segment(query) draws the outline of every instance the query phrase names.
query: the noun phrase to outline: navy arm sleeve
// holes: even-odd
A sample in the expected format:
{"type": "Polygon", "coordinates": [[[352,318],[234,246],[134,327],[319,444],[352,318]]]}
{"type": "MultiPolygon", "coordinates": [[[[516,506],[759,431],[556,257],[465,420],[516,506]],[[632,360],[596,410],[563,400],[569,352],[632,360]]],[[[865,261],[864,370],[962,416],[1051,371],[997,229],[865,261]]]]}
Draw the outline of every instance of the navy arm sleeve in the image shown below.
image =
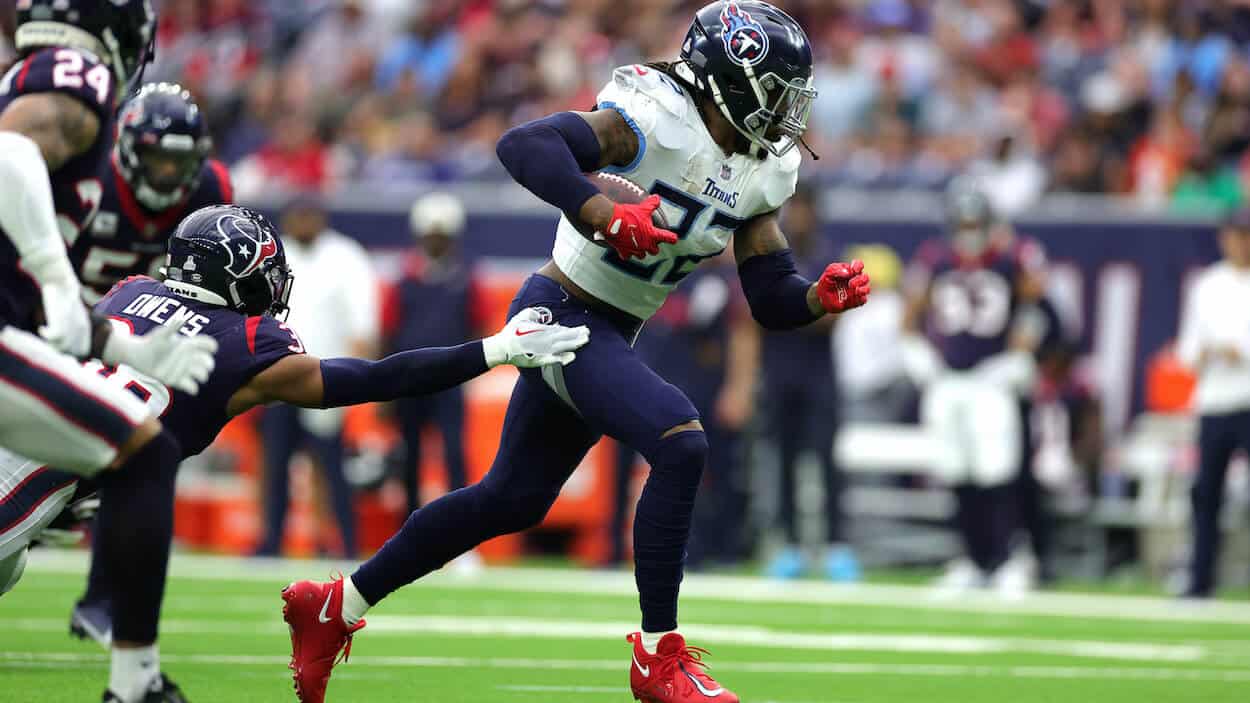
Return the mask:
{"type": "Polygon", "coordinates": [[[765,328],[771,330],[784,330],[797,328],[812,323],[821,316],[812,313],[807,301],[807,294],[812,282],[798,275],[790,248],[748,258],[739,267],[739,277],[753,317],[765,328]]]}
{"type": "Polygon", "coordinates": [[[483,373],[488,369],[481,340],[452,347],[418,349],[394,354],[378,361],[349,358],[341,358],[321,360],[321,369],[324,389],[322,407],[339,407],[371,402],[380,402],[433,393],[457,386],[483,373]]]}
{"type": "Polygon", "coordinates": [[[601,152],[598,140],[589,124],[579,116],[570,112],[561,112],[517,126],[507,131],[497,143],[497,156],[515,181],[546,202],[555,206],[570,216],[576,216],[584,203],[600,192],[583,174],[598,169],[601,152]]]}

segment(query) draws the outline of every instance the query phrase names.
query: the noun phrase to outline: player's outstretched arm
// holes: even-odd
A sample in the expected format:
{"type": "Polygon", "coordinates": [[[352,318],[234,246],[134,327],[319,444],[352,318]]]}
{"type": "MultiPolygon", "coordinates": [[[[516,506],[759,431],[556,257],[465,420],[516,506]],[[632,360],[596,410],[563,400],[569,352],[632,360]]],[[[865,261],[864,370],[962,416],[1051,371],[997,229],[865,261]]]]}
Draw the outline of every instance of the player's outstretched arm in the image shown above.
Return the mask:
{"type": "Polygon", "coordinates": [[[87,355],[91,341],[91,331],[85,306],[81,303],[80,288],[66,252],[66,245],[58,228],[49,174],[68,160],[90,148],[99,130],[99,119],[80,102],[68,96],[55,93],[39,93],[18,97],[0,115],[0,199],[0,225],[17,250],[23,269],[39,284],[46,321],[40,333],[58,349],[79,357],[87,355]]]}
{"type": "Polygon", "coordinates": [[[739,270],[739,276],[753,316],[763,327],[773,330],[791,329],[807,325],[828,313],[839,313],[865,304],[870,292],[870,283],[862,262],[830,263],[818,281],[812,282],[799,275],[786,239],[780,228],[776,210],[749,219],[734,235],[734,251],[739,270]]]}
{"type": "Polygon", "coordinates": [[[575,357],[575,350],[589,342],[589,332],[585,325],[573,328],[540,323],[537,310],[527,309],[520,312],[498,333],[485,339],[452,347],[419,349],[398,353],[377,361],[349,358],[320,360],[303,354],[285,357],[262,372],[231,398],[227,409],[232,416],[256,405],[274,402],[284,402],[303,407],[317,408],[338,407],[430,394],[459,385],[500,364],[528,367],[570,363],[575,357]]]}

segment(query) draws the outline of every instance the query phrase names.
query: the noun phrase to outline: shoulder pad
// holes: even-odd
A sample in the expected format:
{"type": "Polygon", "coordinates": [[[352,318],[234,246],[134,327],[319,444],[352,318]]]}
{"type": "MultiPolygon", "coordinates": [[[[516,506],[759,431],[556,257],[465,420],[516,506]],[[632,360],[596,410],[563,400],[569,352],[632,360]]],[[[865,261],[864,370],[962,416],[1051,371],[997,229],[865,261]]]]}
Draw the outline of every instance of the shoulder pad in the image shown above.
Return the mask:
{"type": "Polygon", "coordinates": [[[597,97],[597,107],[618,109],[642,135],[649,137],[654,136],[659,145],[671,149],[679,149],[687,143],[688,129],[686,122],[689,103],[684,91],[670,78],[655,69],[638,64],[614,68],[612,79],[597,97]]]}
{"type": "Polygon", "coordinates": [[[0,95],[21,95],[48,92],[64,93],[77,99],[103,120],[109,118],[113,112],[117,94],[117,89],[113,72],[93,54],[79,49],[51,47],[32,53],[13,66],[0,83],[0,95]]]}
{"type": "Polygon", "coordinates": [[[802,158],[801,154],[797,148],[793,148],[781,157],[768,157],[768,163],[765,170],[765,181],[762,185],[762,192],[767,208],[771,210],[779,207],[795,193],[799,168],[802,158]]]}

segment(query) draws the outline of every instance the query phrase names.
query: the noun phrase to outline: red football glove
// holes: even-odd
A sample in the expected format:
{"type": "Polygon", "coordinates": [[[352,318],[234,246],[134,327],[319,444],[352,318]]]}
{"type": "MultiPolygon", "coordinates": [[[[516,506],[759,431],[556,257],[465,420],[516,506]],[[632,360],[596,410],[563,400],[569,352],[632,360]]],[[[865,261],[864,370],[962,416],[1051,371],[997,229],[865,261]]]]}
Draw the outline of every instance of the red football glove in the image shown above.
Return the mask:
{"type": "Polygon", "coordinates": [[[654,225],[651,214],[660,206],[660,197],[653,194],[637,204],[615,203],[608,226],[598,233],[622,259],[639,258],[659,253],[659,243],[677,243],[677,234],[654,225]]]}
{"type": "Polygon", "coordinates": [[[838,313],[861,306],[866,303],[870,292],[870,280],[868,275],[863,273],[864,265],[862,261],[856,260],[849,263],[831,263],[825,270],[817,284],[817,295],[825,311],[829,313],[838,313]]]}

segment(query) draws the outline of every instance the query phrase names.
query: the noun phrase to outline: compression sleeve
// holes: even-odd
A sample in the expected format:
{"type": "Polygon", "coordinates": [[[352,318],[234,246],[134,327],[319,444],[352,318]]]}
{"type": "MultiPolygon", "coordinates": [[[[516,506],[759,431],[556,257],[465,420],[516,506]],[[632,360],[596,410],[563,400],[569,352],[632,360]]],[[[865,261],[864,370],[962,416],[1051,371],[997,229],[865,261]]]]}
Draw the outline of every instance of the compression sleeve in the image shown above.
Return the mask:
{"type": "Polygon", "coordinates": [[[378,361],[349,358],[326,359],[320,362],[323,381],[323,394],[322,407],[338,407],[370,402],[380,402],[433,393],[457,386],[483,373],[488,369],[481,340],[452,347],[418,349],[394,354],[378,361]]]}
{"type": "Polygon", "coordinates": [[[507,131],[497,143],[496,154],[515,181],[540,198],[571,216],[577,215],[584,203],[600,191],[582,174],[599,168],[601,150],[596,135],[586,120],[570,112],[561,112],[517,126],[507,131]]]}
{"type": "Polygon", "coordinates": [[[799,275],[790,249],[777,251],[748,258],[739,267],[739,275],[752,315],[760,325],[769,330],[785,330],[805,326],[820,317],[812,312],[807,301],[807,294],[812,282],[799,275]]]}
{"type": "Polygon", "coordinates": [[[12,242],[20,258],[23,269],[42,285],[52,282],[77,281],[69,260],[65,244],[57,225],[51,184],[46,164],[36,143],[24,135],[16,132],[2,131],[0,135],[0,183],[4,184],[0,189],[0,226],[12,242]]]}

